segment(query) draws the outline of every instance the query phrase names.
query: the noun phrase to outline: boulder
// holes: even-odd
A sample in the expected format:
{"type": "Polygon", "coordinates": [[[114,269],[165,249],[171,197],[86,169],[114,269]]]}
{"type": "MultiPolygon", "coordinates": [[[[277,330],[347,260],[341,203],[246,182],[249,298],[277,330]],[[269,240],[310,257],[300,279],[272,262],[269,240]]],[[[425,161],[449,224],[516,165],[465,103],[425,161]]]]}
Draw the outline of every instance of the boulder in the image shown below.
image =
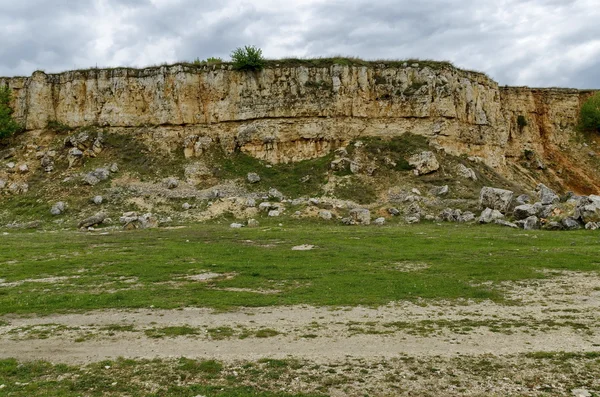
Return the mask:
{"type": "Polygon", "coordinates": [[[0,190],[5,188],[7,184],[7,182],[5,180],[1,179],[0,180],[0,190]]]}
{"type": "Polygon", "coordinates": [[[284,195],[276,189],[274,188],[270,188],[268,192],[269,198],[278,200],[280,201],[284,199],[284,195]]]}
{"type": "Polygon", "coordinates": [[[186,202],[182,204],[182,210],[186,211],[192,208],[192,205],[186,202]]]}
{"type": "Polygon", "coordinates": [[[245,204],[246,207],[251,208],[256,207],[256,201],[255,199],[250,197],[246,199],[245,204]]]}
{"type": "Polygon", "coordinates": [[[29,172],[29,168],[27,164],[20,164],[18,167],[18,171],[23,174],[29,172]]]}
{"type": "Polygon", "coordinates": [[[540,229],[541,224],[539,218],[535,216],[530,216],[523,221],[523,229],[528,230],[536,230],[540,229]]]}
{"type": "Polygon", "coordinates": [[[391,207],[393,208],[388,208],[388,213],[393,216],[397,216],[401,213],[400,212],[397,208],[391,207]]]}
{"type": "Polygon", "coordinates": [[[411,156],[408,160],[409,165],[414,166],[414,172],[416,176],[428,174],[434,172],[438,170],[440,166],[434,153],[430,151],[425,151],[411,156]]]}
{"type": "Polygon", "coordinates": [[[419,223],[421,221],[421,217],[420,214],[416,214],[414,215],[413,215],[405,217],[405,222],[409,224],[419,223]]]}
{"type": "Polygon", "coordinates": [[[320,210],[318,213],[318,215],[321,219],[330,220],[332,219],[332,215],[331,211],[327,210],[320,210]]]}
{"type": "Polygon", "coordinates": [[[92,203],[96,204],[97,205],[101,205],[103,202],[104,201],[102,196],[98,195],[92,198],[92,203]]]}
{"type": "Polygon", "coordinates": [[[538,214],[538,207],[537,209],[534,205],[528,204],[524,204],[518,206],[514,208],[513,213],[514,218],[518,220],[526,219],[527,218],[531,216],[534,216],[538,214]]]}
{"type": "Polygon", "coordinates": [[[247,222],[247,226],[251,228],[253,227],[257,227],[259,226],[259,222],[257,220],[253,219],[249,219],[247,222]]]}
{"type": "Polygon", "coordinates": [[[92,186],[96,185],[97,184],[102,181],[106,180],[109,178],[110,174],[109,170],[105,168],[99,168],[86,174],[82,177],[84,183],[86,183],[92,186]]]}
{"type": "Polygon", "coordinates": [[[75,147],[71,148],[68,152],[67,158],[69,165],[68,167],[71,168],[75,166],[80,164],[83,157],[83,152],[77,148],[75,147]]]}
{"type": "Polygon", "coordinates": [[[589,222],[585,224],[585,229],[588,230],[598,230],[600,227],[600,223],[596,222],[589,222]]]}
{"type": "Polygon", "coordinates": [[[101,212],[94,215],[79,222],[78,227],[81,228],[86,228],[95,226],[100,224],[103,223],[107,217],[108,216],[104,213],[101,212]]]}
{"type": "Polygon", "coordinates": [[[230,226],[230,228],[240,228],[244,227],[244,225],[239,223],[231,223],[230,226]]]}
{"type": "Polygon", "coordinates": [[[471,222],[475,220],[475,214],[469,211],[464,211],[458,218],[458,222],[461,223],[466,223],[471,222]]]}
{"type": "Polygon", "coordinates": [[[577,220],[571,217],[567,217],[567,218],[562,219],[561,223],[566,230],[574,230],[579,229],[582,227],[581,226],[577,220]]]}
{"type": "Polygon", "coordinates": [[[479,223],[486,224],[488,224],[494,222],[498,220],[503,220],[504,216],[500,211],[491,209],[492,208],[486,208],[481,214],[479,218],[479,223]]]}
{"type": "Polygon", "coordinates": [[[480,206],[483,208],[490,208],[505,213],[509,210],[512,200],[514,193],[509,190],[495,188],[489,187],[483,187],[480,193],[480,206]]]}
{"type": "Polygon", "coordinates": [[[27,193],[29,188],[28,184],[24,182],[12,182],[8,187],[9,191],[14,194],[18,194],[27,193]]]}
{"type": "Polygon", "coordinates": [[[386,221],[384,217],[380,217],[378,218],[377,218],[372,222],[376,225],[380,225],[380,226],[385,224],[386,221]]]}
{"type": "Polygon", "coordinates": [[[548,205],[555,204],[560,202],[560,198],[553,190],[549,188],[545,185],[540,183],[536,188],[536,190],[538,193],[540,201],[543,205],[548,205]]]}
{"type": "Polygon", "coordinates": [[[431,195],[438,196],[443,196],[448,194],[449,190],[448,184],[443,186],[435,186],[429,190],[429,192],[431,195]]]}
{"type": "Polygon", "coordinates": [[[247,181],[252,184],[260,182],[261,178],[260,177],[257,173],[252,172],[247,174],[247,181]]]}
{"type": "Polygon", "coordinates": [[[462,215],[462,211],[458,209],[454,209],[446,208],[439,215],[439,216],[442,221],[451,222],[458,222],[462,215]]]}
{"type": "Polygon", "coordinates": [[[563,230],[564,228],[561,222],[552,221],[550,222],[549,222],[544,225],[544,229],[549,230],[557,231],[558,230],[563,230]]]}
{"type": "Polygon", "coordinates": [[[466,179],[470,179],[476,182],[477,178],[477,177],[473,169],[469,168],[462,164],[459,164],[457,168],[457,174],[462,177],[466,179]]]}
{"type": "Polygon", "coordinates": [[[501,219],[496,219],[494,222],[494,223],[499,225],[508,227],[513,228],[518,228],[518,226],[514,223],[501,219]]]}
{"type": "Polygon", "coordinates": [[[530,200],[530,199],[529,195],[525,194],[521,194],[515,199],[516,203],[520,205],[529,204],[530,200]]]}
{"type": "Polygon", "coordinates": [[[575,209],[574,213],[574,217],[580,220],[585,223],[592,222],[600,222],[600,196],[595,195],[591,195],[587,197],[580,197],[579,203],[575,209]]]}
{"type": "Polygon", "coordinates": [[[370,215],[370,211],[368,209],[362,208],[355,208],[351,210],[350,209],[349,214],[352,220],[355,224],[369,225],[371,221],[370,215]]]}
{"type": "Polygon", "coordinates": [[[58,202],[53,205],[50,211],[52,215],[59,215],[63,213],[66,209],[66,205],[65,203],[61,201],[62,202],[58,202]]]}
{"type": "Polygon", "coordinates": [[[280,211],[276,210],[271,210],[268,212],[268,216],[271,217],[276,217],[280,216],[280,211]]]}

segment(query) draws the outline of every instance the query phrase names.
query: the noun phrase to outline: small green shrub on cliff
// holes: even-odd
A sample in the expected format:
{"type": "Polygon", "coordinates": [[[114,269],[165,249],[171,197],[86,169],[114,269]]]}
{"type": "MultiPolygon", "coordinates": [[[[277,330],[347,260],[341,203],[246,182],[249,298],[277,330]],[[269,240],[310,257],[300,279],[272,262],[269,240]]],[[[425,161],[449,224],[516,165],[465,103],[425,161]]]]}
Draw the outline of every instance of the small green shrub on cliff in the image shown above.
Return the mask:
{"type": "Polygon", "coordinates": [[[201,60],[197,57],[193,62],[194,65],[201,65],[199,66],[206,65],[212,65],[219,64],[223,63],[222,59],[218,57],[210,57],[205,60],[201,60]]]}
{"type": "Polygon", "coordinates": [[[261,49],[254,46],[245,46],[244,48],[240,47],[234,50],[231,55],[232,60],[234,68],[238,70],[243,70],[258,71],[263,69],[265,65],[265,60],[263,57],[261,49]]]}
{"type": "Polygon", "coordinates": [[[526,118],[522,115],[519,115],[517,118],[517,124],[519,128],[519,129],[523,129],[526,125],[527,127],[527,122],[526,118]]]}
{"type": "Polygon", "coordinates": [[[13,119],[12,116],[13,111],[10,105],[11,98],[12,94],[10,89],[6,86],[1,88],[0,89],[0,139],[7,138],[22,130],[22,126],[13,119]]]}
{"type": "Polygon", "coordinates": [[[600,132],[600,92],[597,92],[589,98],[582,106],[580,112],[579,125],[582,130],[587,131],[593,131],[600,132]]]}

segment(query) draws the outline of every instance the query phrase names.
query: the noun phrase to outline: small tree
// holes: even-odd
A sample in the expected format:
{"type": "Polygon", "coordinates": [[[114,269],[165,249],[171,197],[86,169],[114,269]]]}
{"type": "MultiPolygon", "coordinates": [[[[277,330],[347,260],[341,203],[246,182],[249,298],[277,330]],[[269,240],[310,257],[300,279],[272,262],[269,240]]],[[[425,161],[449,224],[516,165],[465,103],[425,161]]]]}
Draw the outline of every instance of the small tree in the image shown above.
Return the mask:
{"type": "Polygon", "coordinates": [[[13,110],[10,106],[11,98],[11,90],[7,87],[9,86],[0,87],[0,140],[11,136],[20,131],[22,128],[12,117],[13,110]]]}
{"type": "Polygon", "coordinates": [[[587,131],[595,131],[600,132],[600,92],[596,92],[596,93],[586,100],[586,101],[582,106],[580,112],[579,125],[582,130],[587,131]]]}
{"type": "Polygon", "coordinates": [[[244,48],[240,47],[234,50],[231,55],[232,60],[234,68],[238,70],[247,70],[258,71],[263,69],[265,65],[265,61],[262,55],[262,50],[254,46],[245,46],[244,48]]]}

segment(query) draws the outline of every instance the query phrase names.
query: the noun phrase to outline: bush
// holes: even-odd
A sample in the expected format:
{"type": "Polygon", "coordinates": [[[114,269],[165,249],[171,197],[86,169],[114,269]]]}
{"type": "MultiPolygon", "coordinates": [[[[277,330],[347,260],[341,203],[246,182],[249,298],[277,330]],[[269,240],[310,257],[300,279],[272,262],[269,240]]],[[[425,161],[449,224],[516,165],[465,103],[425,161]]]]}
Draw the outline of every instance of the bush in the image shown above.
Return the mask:
{"type": "Polygon", "coordinates": [[[580,115],[579,124],[580,128],[585,131],[593,131],[600,132],[600,92],[597,92],[589,98],[587,100],[582,106],[580,111],[580,115]]]}
{"type": "Polygon", "coordinates": [[[22,126],[15,121],[12,117],[13,110],[10,106],[11,96],[12,96],[11,91],[7,86],[0,88],[0,139],[7,138],[22,130],[22,126]]]}
{"type": "Polygon", "coordinates": [[[519,128],[519,129],[523,129],[524,127],[528,125],[526,118],[522,115],[519,115],[517,118],[517,124],[519,128]]]}
{"type": "Polygon", "coordinates": [[[212,65],[219,64],[223,63],[222,59],[218,57],[210,57],[205,60],[201,60],[198,58],[196,58],[193,62],[194,65],[212,65]]]}
{"type": "Polygon", "coordinates": [[[240,47],[234,50],[231,55],[232,60],[234,68],[238,70],[245,70],[258,71],[263,69],[265,65],[265,60],[262,55],[262,50],[254,46],[245,46],[244,48],[240,47]]]}

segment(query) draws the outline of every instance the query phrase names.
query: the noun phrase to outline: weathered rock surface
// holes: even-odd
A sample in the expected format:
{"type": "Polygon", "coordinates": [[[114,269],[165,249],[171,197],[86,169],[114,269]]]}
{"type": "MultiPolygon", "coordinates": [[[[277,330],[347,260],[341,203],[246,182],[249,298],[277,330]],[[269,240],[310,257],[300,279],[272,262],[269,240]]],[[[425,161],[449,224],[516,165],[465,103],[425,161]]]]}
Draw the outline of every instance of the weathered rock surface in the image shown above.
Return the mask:
{"type": "Polygon", "coordinates": [[[540,201],[542,205],[548,205],[555,204],[560,202],[560,198],[554,191],[543,184],[538,184],[536,189],[538,192],[540,201]]]}
{"type": "Polygon", "coordinates": [[[440,166],[434,153],[430,151],[426,151],[419,153],[412,156],[407,160],[409,164],[414,167],[414,171],[415,175],[423,175],[428,174],[434,172],[438,170],[440,166]]]}
{"type": "Polygon", "coordinates": [[[504,216],[500,211],[491,209],[492,208],[485,208],[487,209],[483,210],[481,214],[479,219],[479,223],[486,224],[494,222],[498,220],[500,220],[504,219],[504,216]]]}
{"type": "Polygon", "coordinates": [[[104,213],[101,212],[94,215],[79,222],[78,227],[81,228],[86,228],[95,226],[103,223],[107,217],[108,216],[104,213]]]}
{"type": "Polygon", "coordinates": [[[513,215],[516,220],[520,220],[528,218],[528,217],[537,215],[539,211],[540,210],[533,205],[529,204],[524,204],[518,206],[514,208],[513,213],[513,215]]]}
{"type": "Polygon", "coordinates": [[[351,219],[353,224],[356,224],[369,225],[371,221],[370,211],[368,209],[364,208],[354,208],[349,211],[350,219],[351,219]]]}
{"type": "Polygon", "coordinates": [[[584,223],[593,222],[600,222],[600,196],[594,195],[589,195],[591,196],[581,198],[575,210],[574,218],[581,219],[584,223]]]}
{"type": "Polygon", "coordinates": [[[508,190],[489,187],[483,187],[480,193],[480,200],[479,200],[481,208],[489,208],[497,210],[503,213],[505,213],[509,210],[512,200],[514,193],[508,190]]]}

